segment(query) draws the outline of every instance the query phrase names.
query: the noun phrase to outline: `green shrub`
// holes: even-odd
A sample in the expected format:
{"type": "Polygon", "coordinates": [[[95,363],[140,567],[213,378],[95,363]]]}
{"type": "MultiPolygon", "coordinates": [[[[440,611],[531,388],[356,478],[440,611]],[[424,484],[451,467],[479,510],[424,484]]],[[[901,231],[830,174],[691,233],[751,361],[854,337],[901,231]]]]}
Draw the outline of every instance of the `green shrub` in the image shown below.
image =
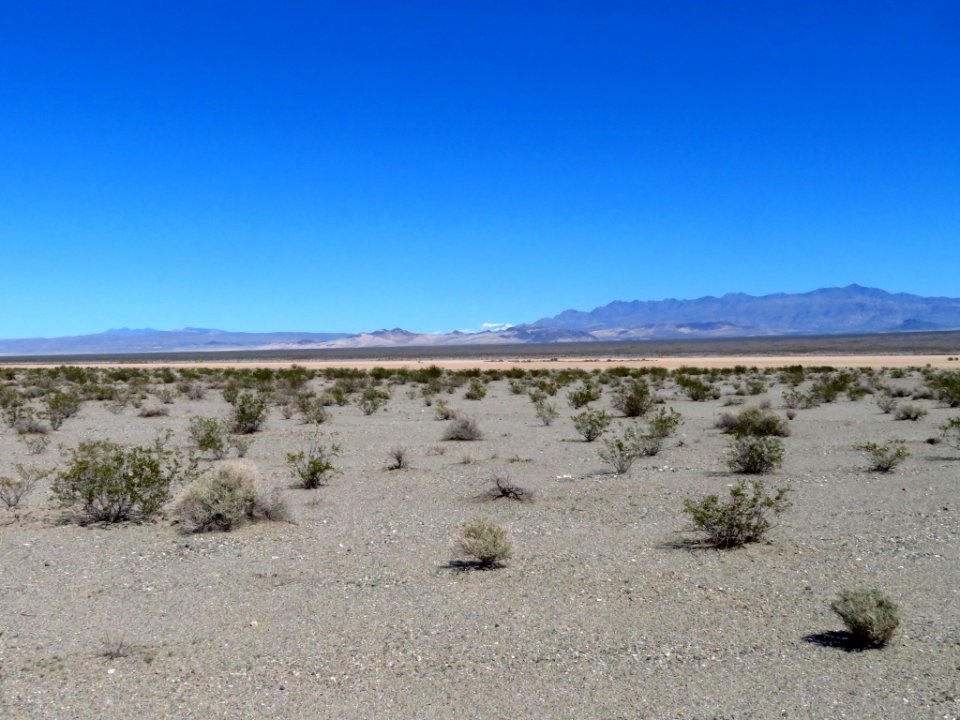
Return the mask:
{"type": "Polygon", "coordinates": [[[870,459],[870,470],[877,472],[889,472],[899,465],[910,455],[902,441],[898,441],[886,446],[871,442],[858,446],[859,449],[867,453],[870,459]]]}
{"type": "Polygon", "coordinates": [[[649,411],[653,404],[653,400],[648,385],[642,379],[632,378],[613,391],[612,406],[626,417],[642,417],[649,411]]]}
{"type": "Polygon", "coordinates": [[[598,452],[599,458],[613,467],[614,471],[618,474],[624,474],[629,470],[633,463],[642,453],[641,447],[642,436],[635,426],[628,426],[622,435],[605,438],[602,447],[598,452]]]}
{"type": "Polygon", "coordinates": [[[586,442],[592,442],[599,438],[609,426],[610,420],[609,415],[604,411],[587,410],[574,416],[572,418],[574,426],[586,442]]]}
{"type": "Polygon", "coordinates": [[[390,395],[387,391],[372,387],[368,387],[363,392],[358,402],[358,405],[364,415],[371,415],[386,404],[390,400],[390,395]]]}
{"type": "Polygon", "coordinates": [[[647,435],[652,438],[664,439],[672,436],[683,422],[683,418],[681,414],[672,408],[665,408],[661,407],[648,422],[649,429],[647,435]]]}
{"type": "Polygon", "coordinates": [[[772,497],[761,480],[755,479],[749,482],[742,480],[730,490],[730,496],[726,502],[722,502],[718,495],[710,495],[696,501],[687,498],[684,504],[684,512],[690,516],[696,529],[706,533],[706,543],[716,548],[732,548],[761,540],[772,526],[770,515],[779,515],[791,506],[787,498],[788,488],[782,487],[772,497]]]}
{"type": "Polygon", "coordinates": [[[59,429],[65,420],[75,415],[80,409],[82,402],[79,396],[72,392],[56,392],[46,396],[44,402],[46,409],[44,415],[54,430],[59,429]]]}
{"type": "Polygon", "coordinates": [[[250,521],[265,519],[276,520],[287,519],[286,507],[277,495],[265,498],[256,486],[256,467],[248,461],[233,460],[219,466],[215,475],[197,480],[189,486],[177,506],[176,511],[181,531],[187,533],[197,533],[217,531],[230,531],[250,521]]]}
{"type": "Polygon", "coordinates": [[[478,566],[484,570],[501,566],[512,554],[512,547],[503,528],[483,517],[478,517],[463,526],[458,543],[460,550],[469,556],[475,559],[478,566]]]}
{"type": "Polygon", "coordinates": [[[472,417],[466,416],[458,416],[451,420],[444,433],[443,440],[475,441],[481,439],[482,433],[476,422],[472,417]]]}
{"type": "Polygon", "coordinates": [[[705,383],[699,379],[684,374],[676,375],[675,380],[677,384],[690,400],[700,402],[712,399],[716,399],[720,397],[720,391],[709,383],[705,383]]]}
{"type": "Polygon", "coordinates": [[[559,416],[559,412],[554,404],[547,401],[544,396],[539,398],[534,402],[535,412],[538,418],[545,426],[549,426],[559,416]]]}
{"type": "Polygon", "coordinates": [[[843,592],[831,603],[831,608],[844,622],[851,634],[854,644],[863,647],[883,647],[891,640],[900,622],[898,606],[884,593],[877,589],[857,589],[843,592]]]}
{"type": "Polygon", "coordinates": [[[733,472],[753,474],[763,474],[771,471],[781,466],[783,459],[783,443],[775,437],[742,436],[735,438],[728,461],[728,465],[733,472]]]}
{"type": "Polygon", "coordinates": [[[119,522],[133,518],[146,519],[157,513],[168,499],[170,484],[184,472],[177,455],[157,447],[138,447],[126,448],[108,441],[84,441],[75,449],[68,450],[67,465],[57,476],[52,487],[53,496],[65,507],[79,506],[84,518],[90,521],[119,522]]]}
{"type": "Polygon", "coordinates": [[[722,415],[715,425],[725,433],[740,437],[750,436],[755,437],[786,437],[790,435],[790,430],[786,421],[781,418],[772,410],[758,407],[748,407],[735,416],[729,413],[722,415]]]}
{"type": "Polygon", "coordinates": [[[225,439],[226,429],[218,418],[208,418],[195,416],[190,418],[188,431],[193,443],[201,452],[210,454],[217,459],[223,458],[226,453],[225,439]]]}
{"type": "Polygon", "coordinates": [[[950,407],[960,407],[960,371],[944,371],[933,378],[930,382],[930,386],[935,393],[938,400],[950,407]]]}
{"type": "Polygon", "coordinates": [[[483,382],[479,378],[475,378],[470,381],[469,387],[464,396],[466,399],[473,400],[481,400],[487,395],[487,389],[483,382]]]}
{"type": "Polygon", "coordinates": [[[581,386],[568,393],[568,401],[571,407],[578,409],[585,407],[591,402],[598,400],[601,396],[601,389],[588,380],[583,382],[581,386]]]}
{"type": "Polygon", "coordinates": [[[233,403],[233,407],[230,419],[231,431],[237,434],[251,434],[259,431],[265,420],[267,412],[267,401],[262,395],[257,395],[247,392],[243,392],[238,395],[233,403]]]}
{"type": "Polygon", "coordinates": [[[951,419],[939,426],[941,434],[941,440],[945,441],[960,450],[960,417],[951,418],[951,419]]]}
{"type": "Polygon", "coordinates": [[[318,398],[310,394],[302,393],[296,396],[296,405],[304,423],[321,424],[328,419],[328,415],[325,404],[326,398],[318,398]]]}
{"type": "Polygon", "coordinates": [[[312,489],[325,485],[333,474],[337,472],[332,459],[340,455],[340,446],[333,444],[328,448],[315,441],[309,448],[287,455],[287,462],[293,472],[299,479],[301,488],[312,489]]]}

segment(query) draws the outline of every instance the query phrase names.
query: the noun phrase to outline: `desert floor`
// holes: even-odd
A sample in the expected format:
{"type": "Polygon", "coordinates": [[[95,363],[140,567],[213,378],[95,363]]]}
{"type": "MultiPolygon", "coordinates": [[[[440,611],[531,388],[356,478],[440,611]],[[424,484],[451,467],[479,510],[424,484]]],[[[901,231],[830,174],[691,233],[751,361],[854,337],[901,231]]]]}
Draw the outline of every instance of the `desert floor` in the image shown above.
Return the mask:
{"type": "MultiPolygon", "coordinates": [[[[409,385],[397,385],[387,406],[366,417],[356,405],[332,406],[318,437],[342,446],[338,475],[318,490],[295,489],[285,455],[309,444],[318,430],[272,407],[248,454],[267,486],[281,489],[295,522],[252,524],[230,533],[181,535],[169,509],[153,523],[81,526],[53,503],[46,480],[14,511],[0,510],[0,718],[956,718],[960,713],[960,449],[925,443],[945,420],[960,414],[931,400],[917,400],[930,414],[913,423],[880,412],[872,395],[796,411],[782,469],[765,478],[769,486],[789,485],[793,504],[763,542],[728,552],[693,548],[683,499],[725,492],[738,479],[723,461],[730,439],[713,426],[733,388],[718,400],[690,402],[668,381],[657,393],[686,420],[657,456],[638,460],[626,475],[614,475],[574,429],[564,387],[554,399],[562,415],[549,427],[538,421],[529,398],[499,379],[481,401],[466,400],[462,388],[439,397],[476,418],[485,438],[475,442],[440,441],[445,425],[409,385]],[[881,587],[901,605],[902,624],[891,645],[881,650],[851,651],[836,640],[844,626],[828,606],[839,590],[861,586],[881,587]],[[515,553],[503,569],[465,570],[454,541],[462,524],[481,513],[509,530],[515,553]],[[891,474],[868,472],[859,443],[904,439],[912,455],[891,474]],[[481,499],[495,476],[506,476],[536,494],[533,503],[481,499]],[[407,448],[411,468],[387,471],[389,450],[407,448]]],[[[129,406],[118,416],[92,401],[54,433],[48,451],[33,456],[5,424],[0,435],[0,475],[11,475],[16,462],[53,468],[64,461],[56,448],[95,438],[144,445],[168,427],[176,445],[187,448],[190,416],[225,416],[229,407],[215,390],[199,401],[177,396],[165,417],[142,418],[129,406]]],[[[744,401],[750,406],[765,400],[783,417],[782,383],[744,401]]],[[[922,383],[917,372],[888,382],[909,391],[922,383]]],[[[737,358],[734,365],[795,364],[766,358],[737,358]]],[[[656,364],[709,364],[711,360],[669,359],[656,364]]],[[[611,409],[607,391],[594,407],[611,409]]],[[[824,356],[804,364],[835,363],[824,356]]],[[[932,361],[912,356],[909,366],[932,361]]]]}

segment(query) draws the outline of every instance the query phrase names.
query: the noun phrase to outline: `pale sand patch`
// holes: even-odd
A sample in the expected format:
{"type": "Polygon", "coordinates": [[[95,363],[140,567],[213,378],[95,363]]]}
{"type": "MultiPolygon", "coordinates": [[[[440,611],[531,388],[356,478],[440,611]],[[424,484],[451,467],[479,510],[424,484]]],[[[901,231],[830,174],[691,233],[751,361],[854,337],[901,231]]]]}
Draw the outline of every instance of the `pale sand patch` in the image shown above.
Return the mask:
{"type": "MultiPolygon", "coordinates": [[[[403,368],[414,369],[433,365],[452,370],[476,368],[577,369],[591,370],[617,366],[636,367],[663,367],[670,370],[685,366],[705,368],[731,368],[737,366],[776,368],[790,365],[876,368],[885,367],[929,367],[960,370],[960,362],[948,359],[956,356],[900,354],[894,355],[748,355],[702,356],[579,358],[560,358],[553,360],[511,358],[360,360],[347,359],[329,360],[270,361],[251,359],[207,362],[199,361],[114,363],[116,362],[67,363],[75,366],[113,368],[120,367],[153,368],[161,367],[178,368],[208,367],[217,369],[247,367],[282,369],[296,365],[311,369],[342,368],[370,369],[376,367],[391,369],[403,368]]],[[[0,366],[48,368],[63,364],[4,363],[0,359],[0,366]]]]}

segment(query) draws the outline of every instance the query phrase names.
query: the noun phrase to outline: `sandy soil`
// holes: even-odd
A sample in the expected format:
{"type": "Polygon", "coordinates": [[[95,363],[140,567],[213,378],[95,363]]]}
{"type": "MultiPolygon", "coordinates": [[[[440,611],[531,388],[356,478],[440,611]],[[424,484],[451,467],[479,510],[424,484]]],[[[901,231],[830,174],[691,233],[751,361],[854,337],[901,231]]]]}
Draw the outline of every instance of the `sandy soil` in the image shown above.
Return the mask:
{"type": "MultiPolygon", "coordinates": [[[[764,543],[729,552],[688,548],[683,499],[726,490],[736,479],[723,464],[728,438],[712,427],[725,399],[700,404],[678,397],[670,384],[659,392],[686,420],[658,457],[639,460],[625,476],[611,475],[597,456],[599,443],[583,443],[572,427],[564,390],[556,399],[562,416],[548,428],[536,419],[530,401],[499,381],[480,402],[451,395],[452,404],[476,417],[486,437],[478,442],[439,442],[445,425],[402,385],[384,410],[365,417],[356,406],[333,407],[320,437],[343,446],[339,475],[320,490],[292,489],[284,455],[310,442],[312,429],[273,410],[249,453],[268,485],[281,488],[297,522],[252,525],[228,534],[180,535],[168,514],[152,523],[80,527],[50,503],[47,484],[36,489],[17,513],[0,511],[0,717],[19,718],[857,718],[956,718],[960,712],[960,450],[924,443],[954,411],[920,400],[930,413],[918,422],[899,422],[880,412],[871,397],[797,411],[782,468],[767,481],[791,486],[793,505],[764,543]],[[878,585],[900,603],[903,622],[892,645],[881,651],[849,652],[831,640],[844,626],[828,607],[838,590],[878,585]],[[515,556],[503,569],[460,571],[453,540],[461,523],[482,513],[509,529],[515,556]],[[895,473],[869,473],[855,444],[904,438],[912,455],[895,473]],[[496,475],[507,475],[536,494],[534,503],[478,500],[496,475]],[[386,471],[388,450],[399,445],[410,450],[411,469],[386,471]]],[[[164,427],[185,447],[189,416],[225,415],[227,406],[213,391],[199,402],[177,397],[168,417],[140,418],[130,407],[119,417],[93,402],[64,424],[47,453],[34,457],[5,425],[0,436],[0,475],[10,475],[15,462],[53,466],[61,460],[54,446],[98,438],[143,445],[164,427]]],[[[782,414],[781,385],[747,401],[767,399],[782,414]]],[[[828,358],[805,358],[811,364],[843,364],[828,358]]],[[[909,376],[893,384],[915,387],[920,379],[909,376]]],[[[738,359],[736,364],[758,365],[770,359],[738,359]]]]}

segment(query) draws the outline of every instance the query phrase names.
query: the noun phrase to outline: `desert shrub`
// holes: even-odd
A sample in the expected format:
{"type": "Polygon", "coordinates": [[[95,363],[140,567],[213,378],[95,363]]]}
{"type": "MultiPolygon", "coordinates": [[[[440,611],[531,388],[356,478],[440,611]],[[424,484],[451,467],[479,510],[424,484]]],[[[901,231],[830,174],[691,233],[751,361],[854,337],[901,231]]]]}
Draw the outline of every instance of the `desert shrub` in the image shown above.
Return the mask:
{"type": "Polygon", "coordinates": [[[306,393],[301,393],[296,398],[296,405],[299,412],[304,423],[321,424],[328,419],[328,414],[325,405],[325,399],[316,397],[306,393]]]}
{"type": "Polygon", "coordinates": [[[765,474],[781,466],[783,459],[783,442],[775,437],[764,436],[760,437],[746,435],[735,438],[728,460],[728,465],[733,472],[752,474],[765,474]]]}
{"type": "Polygon", "coordinates": [[[146,519],[157,513],[168,498],[171,483],[184,472],[178,456],[159,447],[124,447],[108,441],[84,441],[75,449],[68,450],[66,465],[57,475],[52,487],[53,496],[65,507],[79,506],[84,518],[90,521],[119,522],[133,518],[146,519]]]}
{"type": "Polygon", "coordinates": [[[921,406],[914,404],[907,403],[897,407],[895,415],[895,420],[908,421],[917,421],[928,414],[927,410],[921,406]]]}
{"type": "Polygon", "coordinates": [[[14,424],[13,429],[20,435],[47,435],[50,431],[50,427],[37,418],[32,408],[25,407],[20,410],[20,416],[14,424]]]}
{"type": "Polygon", "coordinates": [[[716,399],[720,397],[720,391],[710,384],[704,382],[698,378],[683,374],[679,374],[674,378],[677,384],[690,400],[700,402],[712,399],[716,399]]]}
{"type": "Polygon", "coordinates": [[[610,420],[609,415],[604,411],[587,410],[574,416],[572,418],[574,426],[586,442],[592,442],[599,438],[609,426],[610,420]]]}
{"type": "Polygon", "coordinates": [[[75,393],[68,391],[56,392],[46,396],[44,403],[46,409],[44,414],[53,429],[56,430],[60,428],[65,420],[75,415],[79,412],[82,402],[80,397],[75,393]]]}
{"type": "Polygon", "coordinates": [[[226,429],[221,421],[216,418],[208,418],[196,416],[190,418],[188,431],[192,441],[199,451],[206,453],[210,453],[215,459],[222,459],[226,453],[226,429]]]}
{"type": "Polygon", "coordinates": [[[18,436],[25,446],[29,455],[38,455],[45,452],[50,443],[50,438],[42,434],[29,434],[18,436]]]}
{"type": "Polygon", "coordinates": [[[517,395],[523,394],[525,390],[525,384],[521,380],[517,379],[511,379],[508,384],[511,393],[517,395]]]}
{"type": "Polygon", "coordinates": [[[181,391],[189,400],[196,401],[202,400],[205,396],[206,392],[206,388],[200,383],[191,382],[183,384],[180,388],[181,391]]]}
{"type": "Polygon", "coordinates": [[[444,433],[443,440],[477,441],[482,437],[482,433],[477,423],[472,417],[466,416],[458,416],[450,421],[444,433]]]}
{"type": "Polygon", "coordinates": [[[0,500],[6,507],[11,509],[17,507],[23,498],[31,492],[38,482],[51,474],[52,470],[49,470],[17,464],[15,467],[17,478],[0,477],[0,500]]]}
{"type": "Polygon", "coordinates": [[[940,440],[947,442],[960,450],[960,417],[951,418],[951,419],[939,426],[940,434],[940,440]]]}
{"type": "Polygon", "coordinates": [[[140,417],[147,418],[166,416],[169,416],[169,409],[165,407],[156,405],[145,405],[140,410],[138,414],[140,417]]]}
{"type": "Polygon", "coordinates": [[[164,404],[171,404],[174,402],[176,395],[175,389],[167,386],[160,386],[152,390],[152,392],[159,401],[164,404]]]}
{"type": "Polygon", "coordinates": [[[960,407],[960,371],[944,371],[929,381],[930,386],[939,401],[950,407],[960,407]]]}
{"type": "Polygon", "coordinates": [[[386,404],[390,398],[390,394],[387,391],[372,387],[368,387],[363,392],[358,402],[358,405],[364,415],[371,415],[386,404]]]}
{"type": "Polygon", "coordinates": [[[454,408],[444,401],[439,401],[435,408],[434,415],[437,420],[450,420],[455,419],[458,415],[458,411],[454,408]]]}
{"type": "Polygon", "coordinates": [[[544,396],[537,399],[534,403],[535,412],[538,418],[545,426],[549,426],[559,416],[559,412],[554,404],[548,402],[544,396]]]}
{"type": "Polygon", "coordinates": [[[481,400],[487,395],[487,389],[483,382],[477,378],[471,380],[468,388],[464,395],[465,398],[471,400],[481,400]]]}
{"type": "Polygon", "coordinates": [[[502,527],[483,517],[478,517],[463,525],[458,543],[459,548],[462,552],[475,559],[478,566],[484,570],[501,566],[503,562],[511,557],[512,547],[507,537],[506,531],[502,527]]]}
{"type": "Polygon", "coordinates": [[[628,426],[621,435],[605,438],[602,447],[598,452],[599,457],[606,463],[612,466],[616,474],[624,474],[629,470],[633,463],[641,454],[641,435],[635,426],[628,426]]]}
{"type": "Polygon", "coordinates": [[[891,395],[885,394],[879,396],[876,400],[877,407],[885,414],[890,414],[897,406],[897,400],[891,395]]]}
{"type": "Polygon", "coordinates": [[[626,417],[640,417],[646,414],[652,406],[653,402],[648,385],[642,379],[631,378],[615,390],[612,397],[612,406],[626,417]]]}
{"type": "Polygon", "coordinates": [[[265,420],[267,413],[267,403],[265,397],[248,392],[243,392],[238,395],[233,403],[229,421],[232,432],[236,434],[251,434],[259,431],[265,420]]]}
{"type": "Polygon", "coordinates": [[[648,419],[648,427],[647,436],[663,439],[673,436],[677,429],[683,422],[683,418],[681,414],[672,408],[665,408],[661,407],[652,417],[648,419]]]}
{"type": "Polygon", "coordinates": [[[567,396],[568,402],[572,408],[579,409],[585,407],[591,402],[598,400],[601,396],[601,389],[588,380],[583,382],[580,387],[569,392],[567,396]]]}
{"type": "Polygon", "coordinates": [[[790,430],[785,420],[781,419],[773,410],[756,407],[748,407],[735,416],[727,412],[719,418],[716,424],[724,433],[731,434],[737,437],[749,436],[758,437],[784,437],[789,436],[790,430]]]}
{"type": "Polygon", "coordinates": [[[512,482],[508,477],[502,476],[498,476],[493,479],[494,486],[487,494],[489,498],[493,500],[502,499],[508,499],[523,502],[527,502],[533,499],[532,493],[526,489],[512,482]]]}
{"type": "Polygon", "coordinates": [[[329,448],[314,440],[309,448],[293,453],[287,454],[287,463],[300,482],[300,486],[306,489],[312,489],[320,487],[327,483],[332,475],[338,472],[333,463],[333,459],[340,455],[340,446],[332,444],[329,448]]]}
{"type": "Polygon", "coordinates": [[[388,457],[389,463],[387,469],[390,470],[399,470],[409,468],[409,454],[406,448],[400,447],[393,447],[388,453],[388,457]]]}
{"type": "Polygon", "coordinates": [[[889,472],[899,465],[910,455],[902,441],[898,441],[886,445],[870,442],[857,447],[866,453],[870,460],[870,470],[877,472],[889,472]]]}
{"type": "Polygon", "coordinates": [[[831,603],[831,609],[841,618],[851,634],[854,644],[863,647],[883,647],[891,640],[900,622],[898,606],[884,593],[877,589],[857,589],[843,592],[831,603]]]}
{"type": "Polygon", "coordinates": [[[266,497],[256,488],[257,475],[255,466],[248,461],[235,460],[222,463],[214,475],[198,479],[187,488],[176,509],[181,531],[187,533],[197,533],[219,531],[230,531],[248,522],[263,519],[280,520],[286,518],[286,508],[278,496],[266,497]]]}
{"type": "Polygon", "coordinates": [[[249,436],[232,435],[227,438],[227,445],[234,449],[239,459],[245,457],[253,442],[253,438],[249,436]]]}
{"type": "Polygon", "coordinates": [[[723,502],[718,495],[710,495],[698,500],[687,499],[684,504],[684,512],[690,516],[695,528],[707,534],[705,543],[718,548],[732,548],[761,540],[772,526],[770,516],[780,514],[791,506],[787,498],[789,489],[785,487],[779,488],[774,495],[770,495],[761,479],[754,479],[749,482],[742,480],[730,490],[729,498],[723,502]]]}

